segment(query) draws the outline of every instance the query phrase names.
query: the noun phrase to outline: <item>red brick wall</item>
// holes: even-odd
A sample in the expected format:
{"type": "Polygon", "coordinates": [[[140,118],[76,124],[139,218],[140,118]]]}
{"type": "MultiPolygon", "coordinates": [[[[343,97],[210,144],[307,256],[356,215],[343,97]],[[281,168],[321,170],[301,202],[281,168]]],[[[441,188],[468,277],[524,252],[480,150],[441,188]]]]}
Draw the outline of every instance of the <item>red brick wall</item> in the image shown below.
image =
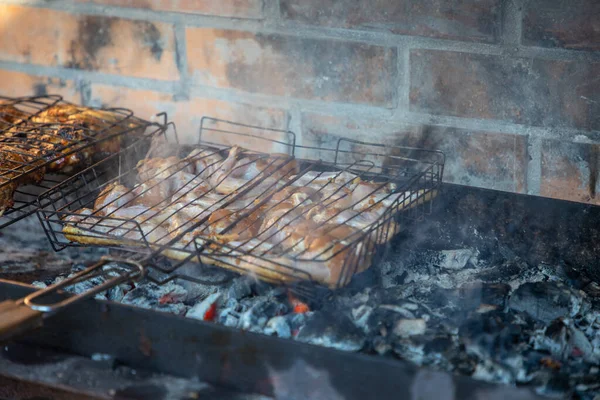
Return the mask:
{"type": "Polygon", "coordinates": [[[338,138],[349,137],[382,143],[432,146],[447,152],[446,181],[455,183],[600,204],[599,154],[600,126],[600,3],[596,0],[371,0],[79,0],[44,2],[0,0],[0,95],[55,93],[84,104],[130,107],[145,118],[165,110],[178,126],[180,135],[193,141],[203,114],[293,131],[303,145],[333,146],[338,138]]]}

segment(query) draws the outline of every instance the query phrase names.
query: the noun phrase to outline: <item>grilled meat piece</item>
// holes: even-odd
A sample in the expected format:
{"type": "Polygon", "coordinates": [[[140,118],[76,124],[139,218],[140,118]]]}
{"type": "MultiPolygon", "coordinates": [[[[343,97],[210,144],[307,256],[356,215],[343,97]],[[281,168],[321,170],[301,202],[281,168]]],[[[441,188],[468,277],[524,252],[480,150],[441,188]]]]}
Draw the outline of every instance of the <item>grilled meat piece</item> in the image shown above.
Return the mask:
{"type": "Polygon", "coordinates": [[[0,104],[0,130],[6,129],[18,122],[26,119],[28,115],[24,112],[9,104],[0,104]]]}
{"type": "MultiPolygon", "coordinates": [[[[214,149],[203,148],[196,150],[183,159],[175,157],[146,159],[138,164],[138,184],[132,191],[139,198],[113,214],[139,223],[150,246],[162,245],[167,239],[154,233],[159,228],[161,236],[168,231],[171,241],[161,254],[179,260],[188,260],[190,252],[203,250],[192,259],[249,274],[271,282],[291,282],[303,279],[312,279],[331,287],[347,284],[354,274],[369,267],[376,245],[387,243],[398,230],[399,224],[393,219],[395,213],[430,200],[436,195],[435,191],[424,189],[412,192],[397,192],[395,184],[361,181],[359,176],[347,171],[329,172],[312,171],[291,177],[292,172],[298,174],[296,162],[286,156],[267,156],[249,152],[234,146],[225,159],[214,149]],[[162,212],[161,220],[149,214],[162,212]]],[[[97,242],[127,245],[126,240],[135,237],[130,232],[123,236],[106,232],[97,242]]],[[[73,234],[84,229],[83,224],[65,224],[63,230],[71,240],[78,241],[73,234]]],[[[101,194],[97,202],[103,203],[118,190],[127,190],[116,187],[101,194]]]]}
{"type": "Polygon", "coordinates": [[[112,135],[123,132],[125,126],[132,129],[134,134],[140,133],[136,129],[142,126],[139,120],[133,119],[122,124],[120,122],[125,116],[107,111],[90,109],[69,104],[58,104],[36,115],[30,116],[11,105],[0,105],[0,128],[7,127],[0,134],[0,216],[14,204],[13,196],[18,186],[33,183],[39,183],[47,172],[70,173],[92,161],[94,155],[112,154],[120,150],[122,135],[112,137],[112,135]],[[98,141],[94,146],[90,146],[92,140],[98,141]]]}

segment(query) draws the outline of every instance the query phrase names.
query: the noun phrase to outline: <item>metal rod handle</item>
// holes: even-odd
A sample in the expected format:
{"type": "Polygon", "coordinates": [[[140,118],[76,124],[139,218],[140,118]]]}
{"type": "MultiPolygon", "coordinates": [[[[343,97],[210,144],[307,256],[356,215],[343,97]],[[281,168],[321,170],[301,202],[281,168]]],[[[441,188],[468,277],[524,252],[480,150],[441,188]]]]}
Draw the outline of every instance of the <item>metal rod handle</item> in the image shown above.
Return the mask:
{"type": "Polygon", "coordinates": [[[135,261],[110,257],[103,257],[99,262],[74,275],[58,283],[37,291],[19,300],[10,300],[0,303],[0,340],[5,340],[25,331],[42,325],[43,319],[78,301],[88,298],[123,283],[136,281],[145,276],[146,270],[142,264],[135,261]],[[59,293],[60,289],[82,282],[107,273],[100,270],[108,263],[116,263],[120,266],[127,265],[129,269],[107,280],[100,285],[96,285],[81,293],[53,303],[45,304],[35,303],[42,298],[49,295],[59,293]]]}

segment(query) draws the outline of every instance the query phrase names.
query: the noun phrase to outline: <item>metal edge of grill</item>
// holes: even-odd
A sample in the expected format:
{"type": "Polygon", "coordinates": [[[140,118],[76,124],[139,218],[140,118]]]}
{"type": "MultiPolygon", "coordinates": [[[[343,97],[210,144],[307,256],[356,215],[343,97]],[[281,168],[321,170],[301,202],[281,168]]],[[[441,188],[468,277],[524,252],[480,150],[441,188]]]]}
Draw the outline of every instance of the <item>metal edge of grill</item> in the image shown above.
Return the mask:
{"type": "MultiPolygon", "coordinates": [[[[168,275],[188,261],[212,264],[237,272],[248,272],[239,267],[240,259],[258,260],[256,274],[258,278],[271,282],[290,284],[306,294],[306,282],[316,282],[310,274],[289,265],[278,265],[266,254],[260,254],[204,236],[201,240],[193,237],[183,247],[179,242],[206,223],[208,215],[192,223],[176,235],[152,240],[147,238],[155,232],[143,228],[139,218],[120,218],[113,216],[89,216],[88,228],[79,233],[79,242],[69,240],[64,233],[65,219],[81,217],[76,211],[92,204],[101,190],[116,182],[133,185],[136,178],[135,168],[121,167],[132,154],[141,155],[136,146],[131,146],[81,172],[40,196],[38,216],[53,247],[57,252],[68,246],[100,246],[125,251],[131,259],[149,264],[152,268],[168,275]],[[117,173],[103,172],[101,167],[107,163],[118,165],[117,173]],[[273,270],[277,268],[282,279],[268,279],[273,270]],[[171,259],[170,265],[153,261],[162,256],[171,259]]],[[[338,278],[331,288],[338,288],[347,284],[361,266],[382,258],[387,250],[390,237],[397,233],[395,227],[401,220],[422,218],[431,208],[433,198],[442,180],[445,157],[442,152],[415,148],[395,146],[394,150],[400,154],[391,157],[398,165],[376,165],[372,161],[364,162],[365,158],[382,157],[390,158],[389,154],[375,152],[383,145],[345,139],[339,140],[335,149],[319,148],[296,145],[294,134],[285,130],[267,129],[263,131],[287,135],[292,144],[263,137],[257,138],[286,147],[291,157],[279,169],[292,160],[302,164],[300,170],[307,171],[316,168],[323,171],[353,172],[372,180],[377,179],[383,185],[394,182],[397,192],[413,190],[416,186],[428,189],[415,196],[399,196],[383,215],[350,242],[320,258],[331,246],[318,255],[308,259],[295,258],[302,261],[327,262],[343,253],[361,247],[351,256],[345,256],[338,278]],[[300,150],[325,152],[332,156],[333,161],[301,159],[292,156],[300,150]],[[343,144],[358,147],[371,147],[376,150],[358,151],[342,149],[343,144]],[[421,165],[419,172],[401,167],[421,165]],[[361,161],[349,161],[348,156],[359,157],[361,161]]],[[[179,150],[179,154],[194,148],[207,148],[216,153],[229,151],[231,147],[202,139],[212,130],[220,135],[246,136],[256,136],[237,132],[233,128],[255,129],[259,131],[265,128],[207,117],[203,117],[196,146],[180,146],[176,135],[174,144],[179,150]],[[206,127],[210,124],[225,124],[228,129],[206,127]]],[[[267,202],[274,193],[267,191],[257,196],[256,200],[242,208],[242,212],[219,234],[225,234],[267,202]]],[[[230,198],[211,211],[223,208],[239,199],[266,180],[265,176],[249,182],[230,198]]],[[[158,279],[148,276],[151,281],[161,284],[173,279],[172,275],[158,279]]],[[[160,209],[151,218],[175,202],[170,201],[166,204],[157,204],[160,209]]],[[[177,278],[195,281],[193,277],[178,274],[177,278]]],[[[264,159],[269,159],[269,154],[256,152],[264,159]]],[[[185,168],[187,163],[170,174],[175,174],[185,168]]],[[[304,176],[298,173],[296,180],[304,176]]]]}

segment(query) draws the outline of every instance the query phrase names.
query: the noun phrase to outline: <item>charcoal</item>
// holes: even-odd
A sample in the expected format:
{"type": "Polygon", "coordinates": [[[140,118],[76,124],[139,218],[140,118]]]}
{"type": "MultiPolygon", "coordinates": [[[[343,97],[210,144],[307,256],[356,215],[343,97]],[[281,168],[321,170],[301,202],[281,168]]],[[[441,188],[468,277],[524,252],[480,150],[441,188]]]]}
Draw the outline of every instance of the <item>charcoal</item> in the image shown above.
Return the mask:
{"type": "Polygon", "coordinates": [[[487,282],[505,282],[516,277],[524,270],[528,269],[528,264],[523,260],[516,258],[501,263],[482,270],[475,275],[475,279],[487,282]]]}
{"type": "Polygon", "coordinates": [[[515,380],[512,371],[506,366],[500,363],[487,359],[485,359],[478,362],[471,376],[476,379],[497,383],[514,384],[515,380]]]}
{"type": "Polygon", "coordinates": [[[432,258],[431,263],[437,267],[445,269],[455,270],[465,268],[469,263],[474,265],[477,264],[477,258],[478,254],[477,250],[471,249],[459,249],[455,250],[443,250],[431,255],[432,258]]]}
{"type": "Polygon", "coordinates": [[[282,315],[288,312],[287,305],[276,302],[268,298],[262,298],[240,315],[238,326],[241,329],[257,332],[261,332],[267,323],[269,319],[275,316],[282,315]]]}
{"type": "Polygon", "coordinates": [[[393,334],[404,338],[412,336],[421,335],[426,332],[427,324],[424,319],[399,319],[394,325],[393,330],[393,334]]]}
{"type": "Polygon", "coordinates": [[[582,299],[583,293],[572,289],[560,283],[554,282],[534,282],[530,283],[525,283],[513,292],[509,301],[509,307],[514,310],[528,313],[532,317],[543,322],[548,323],[557,318],[564,317],[575,316],[581,309],[584,300],[582,299]]]}
{"type": "Polygon", "coordinates": [[[373,307],[371,307],[366,305],[362,305],[352,310],[351,315],[352,313],[352,319],[355,325],[360,328],[366,333],[368,333],[370,327],[369,322],[370,317],[373,311],[373,307]]]}
{"type": "Polygon", "coordinates": [[[390,341],[383,337],[379,336],[378,336],[374,338],[373,338],[371,342],[373,349],[376,353],[380,355],[384,355],[389,354],[392,350],[392,345],[390,341]]]}
{"type": "Polygon", "coordinates": [[[287,322],[294,336],[298,333],[300,329],[304,326],[311,313],[292,313],[294,314],[289,314],[285,316],[287,322]]]}
{"type": "Polygon", "coordinates": [[[181,315],[185,314],[187,308],[183,303],[187,296],[187,291],[182,287],[172,282],[169,282],[164,285],[160,286],[153,283],[144,283],[140,284],[135,288],[127,293],[122,300],[123,303],[149,309],[181,315]]]}
{"type": "Polygon", "coordinates": [[[442,290],[443,296],[463,311],[468,311],[477,309],[481,304],[496,306],[499,310],[504,308],[507,296],[510,290],[510,285],[500,283],[496,284],[486,283],[474,283],[461,286],[454,290],[442,290]]]}
{"type": "Polygon", "coordinates": [[[283,338],[291,338],[291,330],[289,325],[285,317],[281,316],[275,316],[268,321],[264,329],[264,333],[268,335],[272,335],[277,336],[283,338]]]}
{"type": "Polygon", "coordinates": [[[475,313],[462,323],[459,329],[459,338],[467,347],[467,348],[480,354],[485,354],[491,357],[502,358],[506,356],[523,351],[526,347],[529,340],[529,331],[530,327],[527,323],[516,316],[498,311],[484,314],[479,314],[475,313]]]}
{"type": "Polygon", "coordinates": [[[449,335],[444,336],[440,336],[434,337],[425,344],[424,349],[425,353],[442,353],[449,352],[454,345],[452,339],[449,335]]]}
{"type": "Polygon", "coordinates": [[[209,320],[210,316],[209,315],[212,308],[216,312],[217,303],[222,295],[219,293],[213,293],[200,302],[199,302],[189,309],[186,314],[186,317],[202,320],[209,320]]]}
{"type": "Polygon", "coordinates": [[[239,300],[246,297],[250,296],[252,293],[252,289],[251,284],[248,277],[244,276],[233,279],[232,283],[227,290],[227,297],[231,299],[239,300]]]}
{"type": "Polygon", "coordinates": [[[467,353],[464,349],[460,349],[463,351],[457,351],[455,355],[450,360],[453,367],[456,372],[469,376],[473,375],[477,367],[479,360],[475,355],[467,353]]]}
{"type": "Polygon", "coordinates": [[[314,312],[311,316],[300,330],[296,338],[300,341],[346,351],[358,351],[365,345],[365,337],[363,332],[353,324],[349,318],[342,314],[336,315],[323,312],[314,312]]]}

